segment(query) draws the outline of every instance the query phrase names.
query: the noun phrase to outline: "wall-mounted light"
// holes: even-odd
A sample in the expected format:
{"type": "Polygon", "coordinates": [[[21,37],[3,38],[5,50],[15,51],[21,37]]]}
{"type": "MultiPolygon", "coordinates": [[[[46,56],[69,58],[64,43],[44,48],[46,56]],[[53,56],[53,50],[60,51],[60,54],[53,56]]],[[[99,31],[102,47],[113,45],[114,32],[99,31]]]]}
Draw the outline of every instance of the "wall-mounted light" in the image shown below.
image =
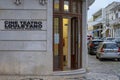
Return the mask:
{"type": "Polygon", "coordinates": [[[47,4],[47,0],[39,0],[39,2],[42,6],[43,5],[47,4]]]}
{"type": "Polygon", "coordinates": [[[21,0],[15,0],[15,2],[13,2],[17,5],[20,5],[21,4],[21,0]]]}

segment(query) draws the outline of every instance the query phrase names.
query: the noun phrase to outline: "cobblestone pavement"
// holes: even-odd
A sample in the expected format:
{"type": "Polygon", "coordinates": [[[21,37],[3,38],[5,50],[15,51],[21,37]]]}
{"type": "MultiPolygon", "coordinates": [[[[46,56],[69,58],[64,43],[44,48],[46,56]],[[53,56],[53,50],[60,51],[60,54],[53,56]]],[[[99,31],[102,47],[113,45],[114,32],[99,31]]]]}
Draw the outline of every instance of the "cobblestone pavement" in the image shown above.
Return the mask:
{"type": "Polygon", "coordinates": [[[77,75],[73,77],[72,75],[70,76],[55,76],[48,79],[52,80],[120,80],[120,61],[114,60],[108,60],[100,61],[97,59],[96,59],[95,55],[88,55],[88,73],[85,74],[81,76],[82,75],[77,75]]]}
{"type": "MultiPolygon", "coordinates": [[[[88,55],[88,73],[84,74],[80,75],[82,74],[77,75],[73,75],[61,76],[49,76],[48,78],[48,76],[42,80],[120,80],[120,61],[114,60],[108,60],[100,61],[97,59],[96,58],[94,55],[88,55]]],[[[38,80],[40,80],[39,78],[38,80]]]]}
{"type": "Polygon", "coordinates": [[[84,74],[80,75],[82,74],[74,75],[70,75],[64,76],[66,75],[60,76],[47,76],[45,77],[44,75],[44,78],[41,77],[37,79],[32,78],[30,79],[22,79],[25,80],[120,80],[120,61],[112,60],[108,60],[100,61],[97,59],[96,59],[95,55],[88,55],[88,73],[84,74]]]}
{"type": "Polygon", "coordinates": [[[4,75],[3,77],[1,74],[0,79],[0,80],[120,80],[120,61],[113,60],[109,60],[99,61],[99,60],[95,58],[96,57],[92,55],[88,55],[88,73],[84,74],[76,74],[72,75],[74,74],[68,75],[61,75],[57,76],[53,75],[45,76],[40,76],[36,77],[38,76],[34,77],[36,76],[30,77],[32,76],[28,77],[30,76],[26,77],[22,77],[19,79],[18,79],[19,77],[20,76],[11,78],[11,76],[7,76],[9,77],[6,79],[4,75]]]}
{"type": "Polygon", "coordinates": [[[81,77],[79,76],[77,76],[73,78],[65,78],[65,77],[61,79],[59,78],[58,80],[60,79],[60,80],[64,79],[62,80],[120,80],[120,61],[114,60],[108,60],[100,61],[97,59],[96,59],[95,55],[88,55],[88,73],[81,77]]]}
{"type": "Polygon", "coordinates": [[[94,55],[90,56],[92,55],[88,55],[88,67],[89,65],[88,69],[90,72],[101,73],[115,75],[120,76],[120,61],[114,60],[106,60],[100,61],[97,59],[96,59],[94,55]]]}
{"type": "Polygon", "coordinates": [[[115,75],[119,77],[120,79],[120,61],[114,60],[106,60],[100,61],[97,59],[96,59],[95,55],[88,55],[88,64],[89,68],[88,66],[88,71],[94,73],[99,73],[104,74],[115,75]]]}

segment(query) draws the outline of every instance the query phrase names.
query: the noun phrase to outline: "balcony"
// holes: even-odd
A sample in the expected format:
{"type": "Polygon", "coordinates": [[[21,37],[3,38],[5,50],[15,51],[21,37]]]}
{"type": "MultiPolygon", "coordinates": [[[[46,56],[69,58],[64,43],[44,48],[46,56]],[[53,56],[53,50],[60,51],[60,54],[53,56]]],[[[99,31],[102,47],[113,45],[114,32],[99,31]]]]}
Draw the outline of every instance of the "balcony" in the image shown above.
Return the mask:
{"type": "Polygon", "coordinates": [[[120,24],[120,18],[118,18],[110,21],[110,25],[115,25],[120,24]]]}
{"type": "Polygon", "coordinates": [[[96,18],[93,22],[92,25],[102,24],[103,22],[103,21],[102,17],[98,17],[100,18],[96,18]]]}

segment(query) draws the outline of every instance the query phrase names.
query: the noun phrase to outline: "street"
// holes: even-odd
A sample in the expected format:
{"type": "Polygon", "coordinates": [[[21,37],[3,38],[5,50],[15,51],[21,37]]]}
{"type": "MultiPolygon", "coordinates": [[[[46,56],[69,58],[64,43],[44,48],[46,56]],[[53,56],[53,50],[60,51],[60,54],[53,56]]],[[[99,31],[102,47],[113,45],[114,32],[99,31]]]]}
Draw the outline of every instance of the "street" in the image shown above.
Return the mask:
{"type": "Polygon", "coordinates": [[[88,55],[88,71],[97,73],[101,73],[108,74],[115,75],[119,77],[120,77],[120,61],[114,60],[107,60],[99,61],[98,58],[97,60],[95,55],[88,55]]]}

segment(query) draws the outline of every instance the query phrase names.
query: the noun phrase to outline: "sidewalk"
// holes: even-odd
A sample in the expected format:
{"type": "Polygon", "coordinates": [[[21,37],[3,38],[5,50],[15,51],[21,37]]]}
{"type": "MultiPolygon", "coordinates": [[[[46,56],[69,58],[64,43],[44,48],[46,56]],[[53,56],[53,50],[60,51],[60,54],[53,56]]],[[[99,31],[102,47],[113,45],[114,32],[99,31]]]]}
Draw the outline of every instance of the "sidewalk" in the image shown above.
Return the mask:
{"type": "MultiPolygon", "coordinates": [[[[52,76],[51,79],[50,78],[45,80],[119,80],[119,79],[120,78],[115,75],[106,74],[102,73],[94,73],[90,72],[88,73],[80,75],[82,74],[75,75],[63,76],[52,76]]],[[[43,78],[43,80],[44,80],[44,79],[43,78]]]]}
{"type": "Polygon", "coordinates": [[[101,73],[95,73],[91,72],[85,73],[80,73],[78,69],[77,71],[63,72],[64,73],[58,72],[52,75],[40,76],[38,76],[38,78],[31,77],[31,79],[29,79],[29,76],[28,79],[26,78],[20,80],[119,80],[120,80],[118,76],[116,75],[107,74],[101,73]]]}
{"type": "Polygon", "coordinates": [[[91,72],[85,73],[78,73],[78,71],[76,75],[76,73],[74,74],[75,73],[71,74],[73,73],[69,74],[57,75],[50,75],[36,76],[14,76],[6,75],[8,76],[4,75],[0,75],[0,80],[120,80],[118,76],[116,75],[107,74],[101,73],[95,73],[91,72]]]}

